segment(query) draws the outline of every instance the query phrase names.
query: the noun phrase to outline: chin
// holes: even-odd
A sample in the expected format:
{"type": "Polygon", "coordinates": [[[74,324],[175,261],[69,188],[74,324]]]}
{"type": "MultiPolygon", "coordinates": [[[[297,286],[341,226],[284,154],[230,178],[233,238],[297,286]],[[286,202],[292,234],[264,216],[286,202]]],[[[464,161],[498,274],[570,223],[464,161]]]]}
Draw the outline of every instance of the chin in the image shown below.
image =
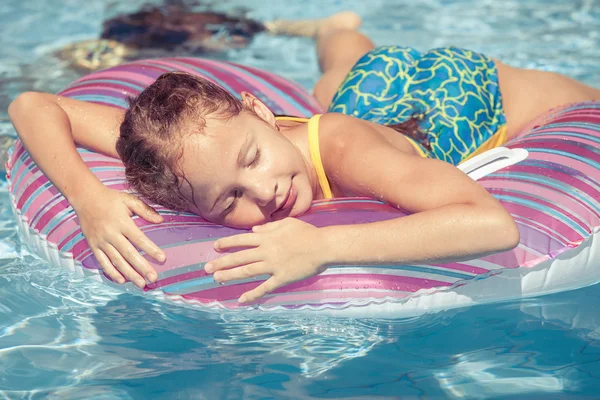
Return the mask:
{"type": "Polygon", "coordinates": [[[297,201],[297,202],[294,208],[290,214],[290,217],[297,217],[303,214],[309,210],[312,204],[312,199],[308,200],[308,199],[304,201],[297,201]]]}
{"type": "Polygon", "coordinates": [[[264,220],[263,221],[259,221],[255,223],[251,224],[245,224],[227,223],[221,225],[231,228],[238,229],[251,229],[255,226],[259,226],[264,224],[269,221],[264,220]]]}

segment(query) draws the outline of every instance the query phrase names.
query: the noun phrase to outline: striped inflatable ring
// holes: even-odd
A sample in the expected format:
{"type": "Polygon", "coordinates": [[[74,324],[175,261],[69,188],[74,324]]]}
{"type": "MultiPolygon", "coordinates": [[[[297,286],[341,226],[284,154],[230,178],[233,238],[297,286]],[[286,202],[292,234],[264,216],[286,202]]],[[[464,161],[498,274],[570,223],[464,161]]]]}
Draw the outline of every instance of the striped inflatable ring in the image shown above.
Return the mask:
{"type": "MultiPolygon", "coordinates": [[[[406,316],[435,310],[542,294],[577,288],[600,281],[600,253],[596,234],[600,224],[600,102],[573,105],[551,112],[501,149],[495,149],[460,166],[497,198],[515,218],[521,233],[521,243],[515,250],[470,261],[431,265],[400,265],[333,267],[320,275],[279,289],[254,306],[263,310],[308,310],[347,315],[406,316]]],[[[265,102],[276,113],[307,117],[321,110],[315,100],[300,87],[275,75],[251,68],[226,62],[187,58],[170,58],[135,62],[92,74],[71,85],[60,94],[74,98],[119,107],[126,107],[125,97],[138,93],[165,71],[179,70],[205,76],[233,92],[249,91],[265,102]]],[[[105,277],[85,241],[72,208],[35,165],[21,143],[17,141],[7,161],[7,175],[12,206],[24,240],[36,254],[53,264],[60,264],[79,274],[88,274],[107,284],[129,291],[142,292],[131,284],[115,285],[105,277]]],[[[236,300],[242,293],[259,284],[258,280],[236,281],[220,287],[203,269],[204,263],[216,256],[212,249],[214,240],[240,231],[206,222],[196,216],[159,209],[166,221],[159,225],[147,224],[137,217],[135,221],[148,236],[166,251],[168,261],[163,265],[154,264],[160,278],[143,291],[148,294],[211,308],[240,308],[236,300]]],[[[397,217],[399,211],[371,199],[345,198],[316,202],[303,219],[318,226],[357,223],[397,217]]],[[[109,187],[124,190],[128,189],[122,164],[117,160],[79,148],[80,154],[92,171],[109,187]]]]}

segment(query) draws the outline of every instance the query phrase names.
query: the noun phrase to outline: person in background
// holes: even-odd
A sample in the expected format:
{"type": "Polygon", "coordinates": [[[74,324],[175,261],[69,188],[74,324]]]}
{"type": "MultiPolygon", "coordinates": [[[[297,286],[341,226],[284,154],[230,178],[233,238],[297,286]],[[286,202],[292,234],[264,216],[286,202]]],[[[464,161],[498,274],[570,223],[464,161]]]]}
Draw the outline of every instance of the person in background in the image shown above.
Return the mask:
{"type": "Polygon", "coordinates": [[[274,35],[283,35],[313,37],[319,26],[334,19],[346,19],[350,13],[339,13],[326,18],[295,21],[279,20],[264,22],[244,17],[240,17],[212,11],[194,12],[185,5],[179,3],[163,6],[147,6],[134,13],[118,15],[105,21],[100,38],[87,40],[70,44],[56,51],[55,56],[66,61],[74,68],[85,71],[92,71],[106,68],[136,59],[185,54],[195,56],[223,52],[227,50],[246,47],[256,35],[263,32],[274,35]]]}

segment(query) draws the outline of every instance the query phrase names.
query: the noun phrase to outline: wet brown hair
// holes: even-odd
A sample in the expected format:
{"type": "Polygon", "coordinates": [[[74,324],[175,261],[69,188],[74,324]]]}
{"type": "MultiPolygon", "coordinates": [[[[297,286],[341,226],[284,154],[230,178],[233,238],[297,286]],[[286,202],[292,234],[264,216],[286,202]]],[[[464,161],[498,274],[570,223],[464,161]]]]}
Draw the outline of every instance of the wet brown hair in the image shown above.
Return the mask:
{"type": "MultiPolygon", "coordinates": [[[[219,86],[203,78],[180,72],[170,72],[162,75],[135,98],[128,99],[130,104],[120,128],[120,136],[116,145],[117,152],[125,166],[127,179],[133,189],[146,199],[157,204],[180,211],[188,211],[189,201],[181,190],[187,180],[178,165],[182,155],[182,138],[187,134],[202,133],[208,117],[223,119],[228,119],[237,115],[243,110],[241,101],[219,86]],[[189,126],[191,121],[193,127],[192,131],[183,131],[184,126],[189,126]]],[[[191,194],[193,202],[193,188],[188,184],[191,194]]]]}

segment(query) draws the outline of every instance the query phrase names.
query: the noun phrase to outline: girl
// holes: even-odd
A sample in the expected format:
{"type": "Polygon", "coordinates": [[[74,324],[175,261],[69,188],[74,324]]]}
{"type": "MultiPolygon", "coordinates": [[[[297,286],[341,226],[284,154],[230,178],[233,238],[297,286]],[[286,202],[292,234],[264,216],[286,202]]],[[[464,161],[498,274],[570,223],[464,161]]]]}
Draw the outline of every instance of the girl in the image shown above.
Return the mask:
{"type": "Polygon", "coordinates": [[[251,232],[218,240],[214,248],[227,254],[204,267],[219,283],[268,273],[272,277],[240,298],[240,302],[253,301],[278,287],[317,274],[330,265],[443,262],[470,259],[515,247],[520,237],[513,219],[490,194],[453,166],[482,148],[491,147],[513,137],[529,120],[550,108],[568,102],[600,99],[599,91],[556,74],[512,68],[477,53],[456,49],[439,49],[422,55],[411,49],[393,47],[377,48],[362,34],[329,23],[318,28],[317,46],[324,75],[315,88],[315,95],[324,106],[349,114],[329,113],[305,121],[292,118],[276,118],[262,102],[245,92],[240,100],[208,81],[183,73],[166,73],[131,102],[127,112],[47,94],[23,93],[8,110],[19,135],[41,169],[72,204],[90,246],[107,275],[119,283],[131,280],[141,287],[156,279],[156,274],[134,246],[161,262],[165,255],[141,233],[130,218],[133,212],[152,222],[161,222],[160,216],[136,197],[104,188],[82,162],[75,150],[75,143],[122,159],[132,186],[147,199],[171,208],[194,212],[208,220],[233,227],[252,228],[251,232]],[[367,224],[318,228],[294,218],[307,210],[314,199],[368,195],[410,212],[411,216],[367,224]],[[355,117],[375,119],[377,123],[355,117]]]}

